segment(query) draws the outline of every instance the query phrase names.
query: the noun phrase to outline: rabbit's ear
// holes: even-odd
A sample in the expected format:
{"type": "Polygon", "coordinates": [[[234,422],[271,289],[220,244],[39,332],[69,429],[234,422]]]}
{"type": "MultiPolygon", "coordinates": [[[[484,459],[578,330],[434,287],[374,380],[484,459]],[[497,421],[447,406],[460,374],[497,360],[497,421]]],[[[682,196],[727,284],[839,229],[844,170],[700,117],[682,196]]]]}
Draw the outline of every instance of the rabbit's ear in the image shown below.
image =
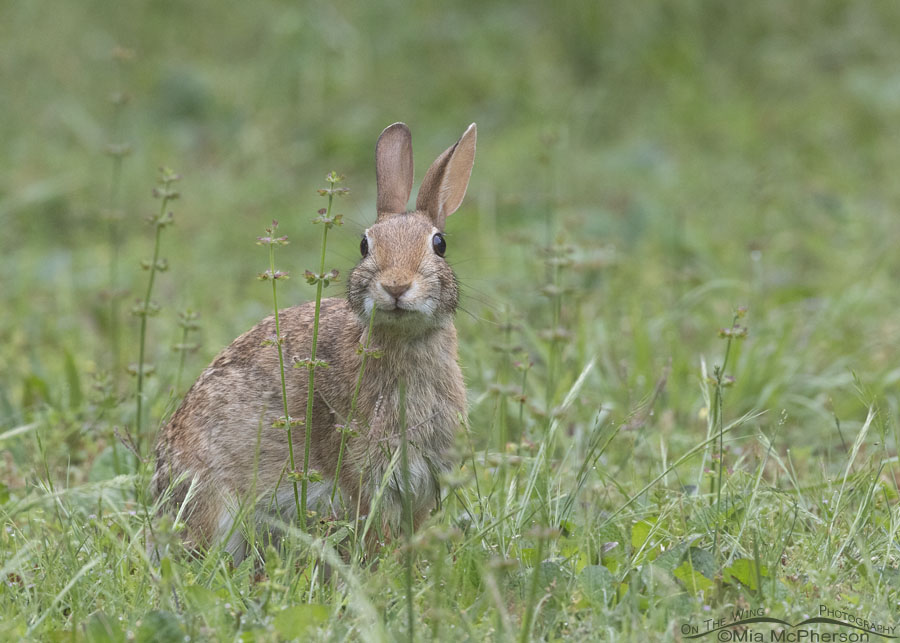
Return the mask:
{"type": "Polygon", "coordinates": [[[458,209],[465,195],[474,162],[476,146],[476,126],[473,122],[466,130],[458,141],[439,156],[429,169],[424,178],[417,197],[416,209],[428,214],[437,228],[442,230],[446,218],[458,209]]]}
{"type": "Polygon", "coordinates": [[[387,127],[379,137],[376,146],[377,211],[379,217],[383,214],[406,213],[414,175],[411,136],[409,128],[402,121],[387,127]]]}

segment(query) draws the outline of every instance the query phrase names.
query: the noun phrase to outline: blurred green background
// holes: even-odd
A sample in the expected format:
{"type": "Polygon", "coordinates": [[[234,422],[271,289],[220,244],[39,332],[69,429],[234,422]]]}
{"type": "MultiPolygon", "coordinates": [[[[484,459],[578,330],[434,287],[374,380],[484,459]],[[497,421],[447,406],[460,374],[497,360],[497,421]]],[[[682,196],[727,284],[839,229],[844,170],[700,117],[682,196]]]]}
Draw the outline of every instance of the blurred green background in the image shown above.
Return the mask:
{"type": "MultiPolygon", "coordinates": [[[[384,126],[404,120],[413,132],[417,176],[474,121],[478,126],[478,152],[467,199],[448,222],[448,256],[463,284],[459,353],[469,390],[473,458],[462,469],[479,483],[463,485],[433,526],[466,529],[483,520],[481,536],[447,547],[441,535],[433,561],[449,560],[452,592],[433,582],[423,561],[417,584],[418,615],[430,625],[432,590],[448,611],[447,628],[483,641],[499,622],[485,580],[513,569],[499,587],[516,633],[535,602],[523,602],[521,579],[557,569],[536,634],[580,640],[599,633],[672,638],[674,613],[685,622],[756,600],[797,623],[821,600],[853,604],[861,616],[891,620],[898,601],[896,449],[900,408],[900,252],[900,3],[821,0],[537,2],[458,2],[0,1],[0,518],[0,546],[16,553],[0,592],[9,637],[75,631],[98,609],[132,627],[186,587],[232,588],[214,599],[239,609],[204,635],[194,621],[205,610],[174,610],[202,639],[268,632],[275,614],[297,597],[288,591],[269,604],[271,586],[224,564],[206,576],[202,561],[177,562],[175,586],[143,558],[141,505],[109,460],[116,429],[134,426],[134,383],[125,366],[138,360],[137,320],[127,313],[147,286],[140,262],[152,254],[154,230],[144,222],[160,205],[150,196],[161,164],[182,174],[172,227],[162,231],[162,253],[171,267],[155,281],[160,313],[149,321],[148,358],[157,368],[147,390],[151,433],[214,354],[271,310],[271,290],[256,280],[269,258],[254,242],[274,217],[292,244],[278,251],[277,266],[295,277],[279,286],[282,306],[309,300],[315,293],[300,276],[317,265],[321,228],[309,224],[325,201],[316,193],[332,169],[344,174],[351,194],[337,203],[346,225],[330,234],[327,266],[346,275],[358,258],[359,234],[374,218],[374,143],[384,126]],[[559,405],[590,360],[596,364],[562,416],[545,473],[549,498],[515,492],[516,518],[507,520],[490,463],[507,428],[529,476],[543,467],[533,456],[548,440],[548,411],[559,405]],[[724,423],[757,412],[724,440],[724,468],[710,447],[672,472],[671,464],[717,431],[709,416],[710,375],[726,351],[717,329],[730,326],[737,306],[747,306],[748,338],[734,344],[726,373],[736,379],[724,396],[724,423]],[[531,524],[578,496],[574,512],[540,559],[531,524]],[[199,350],[188,357],[179,383],[179,310],[200,313],[199,350]],[[623,427],[595,464],[585,445],[594,428],[623,427]],[[690,546],[715,563],[689,576],[672,571],[690,546]],[[767,566],[765,601],[757,578],[727,576],[734,560],[767,566]],[[121,358],[115,361],[109,295],[120,289],[121,358]],[[108,145],[130,145],[117,175],[108,145]],[[109,212],[117,213],[118,259],[111,252],[109,212]],[[534,362],[523,391],[514,361],[534,362]],[[104,524],[104,501],[122,527],[104,524]]],[[[403,630],[397,557],[386,556],[378,568],[353,563],[393,635],[403,630]]],[[[344,619],[344,594],[334,592],[333,625],[367,631],[367,620],[344,619]]]]}
{"type": "MultiPolygon", "coordinates": [[[[138,261],[152,253],[152,231],[143,221],[158,205],[149,195],[160,164],[183,174],[174,227],[163,232],[163,254],[172,266],[156,283],[162,313],[151,321],[149,343],[161,392],[172,386],[177,311],[190,307],[202,315],[202,349],[188,360],[185,382],[197,374],[215,353],[269,310],[269,291],[254,280],[267,261],[254,239],[273,217],[292,241],[277,263],[296,276],[314,265],[319,229],[307,224],[324,202],[315,194],[332,168],[345,174],[352,194],[339,204],[348,224],[332,237],[328,265],[346,273],[356,260],[359,233],[373,217],[373,143],[384,126],[403,119],[413,131],[417,175],[474,120],[479,126],[479,149],[467,202],[449,222],[449,254],[465,287],[461,353],[474,400],[489,387],[500,359],[484,349],[500,337],[497,321],[518,320],[518,338],[542,367],[538,330],[550,325],[541,248],[558,241],[573,247],[562,321],[569,330],[560,392],[593,354],[601,359],[585,402],[626,410],[672,360],[668,390],[669,429],[697,427],[699,361],[721,353],[715,330],[730,323],[733,306],[748,305],[751,337],[735,366],[734,412],[758,408],[789,411],[796,436],[804,440],[830,422],[831,407],[858,414],[853,373],[897,410],[898,280],[900,71],[900,4],[823,1],[731,3],[703,2],[178,2],[5,2],[1,30],[0,186],[0,419],[6,427],[29,421],[44,402],[63,403],[73,368],[84,376],[109,368],[108,310],[109,246],[105,211],[122,210],[123,362],[136,361],[135,322],[125,314],[146,283],[138,261]],[[105,147],[129,142],[117,198],[110,197],[113,163],[105,147]],[[109,96],[124,90],[131,99],[118,117],[109,96]]],[[[281,290],[284,304],[308,300],[313,290],[296,278],[281,290]]],[[[669,437],[690,444],[697,432],[678,430],[669,437]]],[[[122,391],[132,386],[122,369],[113,374],[122,391]]]]}

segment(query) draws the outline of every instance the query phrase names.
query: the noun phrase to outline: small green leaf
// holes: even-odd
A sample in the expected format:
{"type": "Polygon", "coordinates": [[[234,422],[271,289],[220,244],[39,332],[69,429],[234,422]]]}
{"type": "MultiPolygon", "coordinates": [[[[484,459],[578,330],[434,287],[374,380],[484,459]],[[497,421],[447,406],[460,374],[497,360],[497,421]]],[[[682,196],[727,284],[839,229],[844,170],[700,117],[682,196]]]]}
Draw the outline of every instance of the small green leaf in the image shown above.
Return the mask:
{"type": "Polygon", "coordinates": [[[639,550],[645,543],[653,527],[653,523],[649,520],[644,520],[636,522],[632,527],[631,540],[632,547],[636,550],[639,550]]]}
{"type": "Polygon", "coordinates": [[[560,541],[560,553],[564,558],[569,559],[576,558],[582,551],[581,543],[577,540],[573,538],[562,538],[560,541]]]}
{"type": "Polygon", "coordinates": [[[83,397],[78,370],[71,353],[66,349],[64,352],[64,366],[67,383],[69,391],[69,404],[71,409],[79,409],[82,403],[83,397]]]}
{"type": "Polygon", "coordinates": [[[171,558],[165,556],[160,562],[160,574],[161,578],[165,581],[171,581],[174,577],[171,558]]]}
{"type": "Polygon", "coordinates": [[[29,375],[24,380],[22,406],[27,409],[36,406],[40,403],[50,403],[50,399],[49,388],[46,381],[36,375],[29,375]]]}
{"type": "Polygon", "coordinates": [[[620,529],[614,523],[609,523],[595,533],[594,538],[599,550],[599,558],[601,563],[612,571],[615,571],[624,560],[625,556],[625,544],[627,540],[620,529]]]}

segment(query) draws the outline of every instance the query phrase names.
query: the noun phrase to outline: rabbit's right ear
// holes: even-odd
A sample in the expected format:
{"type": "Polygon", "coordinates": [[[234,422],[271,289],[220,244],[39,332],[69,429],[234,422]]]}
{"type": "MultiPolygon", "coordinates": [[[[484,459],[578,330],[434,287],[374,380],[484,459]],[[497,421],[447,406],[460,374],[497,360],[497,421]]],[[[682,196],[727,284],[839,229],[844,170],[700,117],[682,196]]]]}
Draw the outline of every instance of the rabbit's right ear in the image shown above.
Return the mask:
{"type": "Polygon", "coordinates": [[[380,219],[384,215],[405,213],[413,183],[413,161],[410,129],[401,121],[387,127],[379,137],[376,146],[377,212],[380,219]]]}

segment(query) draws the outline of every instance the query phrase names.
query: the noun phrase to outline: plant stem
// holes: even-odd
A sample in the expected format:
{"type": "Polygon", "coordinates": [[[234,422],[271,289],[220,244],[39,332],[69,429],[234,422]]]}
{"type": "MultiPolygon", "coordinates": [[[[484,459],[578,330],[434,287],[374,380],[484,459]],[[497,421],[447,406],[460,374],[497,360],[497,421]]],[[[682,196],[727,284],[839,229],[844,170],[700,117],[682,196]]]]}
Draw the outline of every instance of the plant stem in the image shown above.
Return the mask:
{"type": "Polygon", "coordinates": [[[189,330],[186,325],[183,331],[179,361],[176,373],[174,390],[176,397],[180,390],[180,383],[186,359],[186,349],[189,330]]]}
{"type": "Polygon", "coordinates": [[[501,363],[499,377],[501,389],[498,396],[498,411],[499,415],[498,422],[498,454],[500,458],[499,487],[502,491],[504,500],[503,512],[505,512],[507,465],[506,447],[509,437],[507,399],[507,384],[509,380],[509,366],[512,324],[510,318],[509,310],[507,307],[504,331],[504,347],[506,351],[505,356],[501,363]]]}
{"type": "Polygon", "coordinates": [[[137,374],[136,424],[135,446],[138,454],[142,453],[143,417],[143,387],[145,360],[145,351],[147,319],[149,315],[151,297],[158,262],[163,218],[169,200],[168,196],[163,196],[159,216],[155,225],[156,229],[153,258],[149,268],[150,274],[141,312],[141,320],[139,342],[139,354],[137,374]]]}
{"type": "MultiPolygon", "coordinates": [[[[300,522],[301,528],[306,529],[306,519],[309,467],[309,459],[311,447],[311,432],[310,428],[313,409],[317,344],[323,284],[321,277],[317,283],[314,318],[308,380],[308,391],[304,430],[305,436],[303,475],[301,485],[300,509],[301,513],[300,522]]],[[[319,275],[324,274],[327,239],[327,234],[329,227],[326,223],[323,228],[319,275]]],[[[328,201],[325,218],[330,218],[334,195],[334,183],[332,183],[328,195],[328,201]]]]}
{"type": "MultiPolygon", "coordinates": [[[[117,205],[118,205],[118,188],[120,180],[122,160],[122,156],[114,156],[111,182],[108,226],[110,250],[109,273],[109,282],[110,314],[109,327],[111,344],[112,362],[110,368],[114,390],[119,391],[115,386],[121,363],[120,330],[120,314],[118,284],[118,269],[120,249],[120,236],[117,205]]],[[[118,449],[118,439],[111,431],[110,439],[113,461],[113,469],[117,476],[122,473],[118,449]]],[[[114,123],[118,122],[119,109],[116,109],[114,123]]]]}
{"type": "Polygon", "coordinates": [[[544,439],[546,443],[544,454],[544,460],[546,491],[545,501],[542,506],[546,524],[550,525],[550,505],[552,473],[553,444],[551,429],[553,422],[554,400],[557,390],[557,375],[559,371],[560,355],[560,341],[557,334],[561,323],[561,306],[562,302],[560,285],[561,275],[560,263],[557,256],[562,250],[553,246],[551,250],[551,259],[553,263],[553,280],[554,292],[551,303],[552,309],[552,319],[551,336],[548,360],[548,370],[546,394],[546,422],[544,439]]]}
{"type": "Polygon", "coordinates": [[[375,308],[373,305],[370,315],[369,323],[363,348],[361,364],[351,401],[350,409],[346,423],[345,431],[341,434],[341,441],[330,500],[333,505],[336,493],[343,459],[347,436],[347,432],[351,430],[353,420],[355,419],[355,415],[358,396],[369,355],[369,351],[372,331],[375,313],[375,308]]]}
{"type": "Polygon", "coordinates": [[[413,514],[411,504],[411,493],[409,473],[407,429],[406,414],[406,382],[402,378],[398,384],[399,410],[399,419],[401,435],[401,469],[403,489],[401,494],[403,514],[405,554],[405,581],[408,627],[408,640],[412,643],[414,639],[414,612],[412,578],[412,554],[413,514]]]}
{"type": "MultiPolygon", "coordinates": [[[[718,427],[719,439],[719,453],[716,510],[716,528],[714,534],[713,552],[714,556],[718,555],[719,526],[722,515],[721,497],[723,483],[724,461],[724,434],[723,411],[723,382],[732,344],[732,337],[728,336],[726,344],[725,354],[722,366],[716,372],[715,392],[713,404],[714,410],[714,426],[718,427]]],[[[732,322],[732,329],[737,324],[738,318],[736,315],[732,322]]]]}
{"type": "MultiPolygon", "coordinates": [[[[528,366],[523,367],[521,390],[521,396],[519,402],[518,422],[519,430],[519,434],[517,454],[520,454],[522,450],[523,439],[525,438],[524,417],[524,410],[528,370],[528,366]]],[[[514,499],[518,501],[520,490],[520,475],[523,460],[519,459],[515,474],[515,486],[514,499]]]]}
{"type": "MultiPolygon", "coordinates": [[[[445,552],[443,544],[439,543],[437,553],[435,557],[433,579],[435,593],[433,610],[439,609],[443,602],[444,596],[441,590],[444,558],[445,552]]],[[[437,613],[432,615],[431,624],[431,640],[435,641],[439,640],[439,633],[440,619],[437,613]]]]}
{"type": "MultiPolygon", "coordinates": [[[[550,351],[548,358],[548,372],[546,394],[547,432],[552,422],[553,402],[557,388],[556,376],[558,368],[558,340],[556,334],[560,324],[561,316],[561,297],[558,293],[560,282],[560,268],[558,262],[554,262],[553,269],[553,278],[552,285],[557,289],[551,300],[552,318],[550,351]]],[[[555,250],[551,250],[551,259],[555,258],[555,250]]]]}
{"type": "MultiPolygon", "coordinates": [[[[110,195],[108,230],[110,249],[109,272],[110,323],[110,332],[112,359],[111,370],[113,374],[117,373],[121,362],[119,319],[118,269],[120,249],[120,234],[118,216],[118,196],[122,162],[122,156],[116,155],[113,160],[110,195]]],[[[118,121],[118,109],[114,120],[118,121]]]]}
{"type": "Polygon", "coordinates": [[[543,557],[545,538],[542,534],[538,539],[538,545],[535,564],[532,574],[528,600],[525,606],[525,616],[520,636],[520,643],[526,643],[530,638],[531,629],[534,612],[534,607],[538,591],[540,567],[543,557]]]}
{"type": "MultiPolygon", "coordinates": [[[[289,454],[289,461],[291,472],[295,472],[295,462],[293,446],[291,418],[289,414],[286,390],[286,379],[285,374],[279,311],[277,301],[277,283],[274,260],[274,243],[270,243],[269,248],[269,258],[273,297],[273,302],[276,332],[276,343],[278,354],[283,406],[289,454]]],[[[291,476],[296,510],[298,515],[301,515],[301,505],[296,478],[291,476]]],[[[305,527],[305,510],[302,518],[305,527]]],[[[274,229],[272,234],[274,238],[274,229]]]]}

